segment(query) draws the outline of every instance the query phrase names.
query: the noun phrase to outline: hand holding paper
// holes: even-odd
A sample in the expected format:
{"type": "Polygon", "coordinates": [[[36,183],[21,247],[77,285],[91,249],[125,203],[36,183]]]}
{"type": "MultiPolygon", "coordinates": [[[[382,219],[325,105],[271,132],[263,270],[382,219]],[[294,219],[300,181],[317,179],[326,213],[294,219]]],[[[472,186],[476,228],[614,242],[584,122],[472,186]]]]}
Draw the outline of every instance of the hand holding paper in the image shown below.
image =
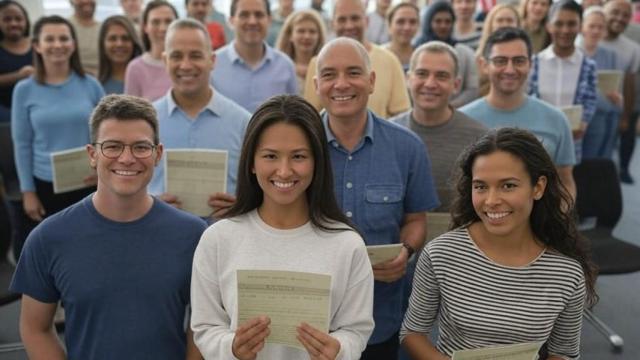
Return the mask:
{"type": "Polygon", "coordinates": [[[302,323],[297,329],[298,334],[297,338],[303,345],[309,354],[312,360],[334,360],[340,351],[340,344],[338,340],[306,323],[302,323]]]}
{"type": "Polygon", "coordinates": [[[249,320],[239,326],[236,330],[232,345],[232,351],[235,357],[241,360],[252,360],[256,358],[259,351],[264,347],[266,339],[270,333],[269,325],[271,320],[265,316],[261,316],[249,320]]]}
{"type": "MultiPolygon", "coordinates": [[[[396,281],[405,275],[408,259],[408,252],[404,250],[402,244],[392,244],[391,247],[397,255],[393,258],[385,261],[379,262],[372,266],[375,280],[390,283],[396,281]]],[[[367,247],[367,251],[370,252],[370,247],[367,247]]],[[[383,247],[390,245],[382,245],[383,247]]]]}

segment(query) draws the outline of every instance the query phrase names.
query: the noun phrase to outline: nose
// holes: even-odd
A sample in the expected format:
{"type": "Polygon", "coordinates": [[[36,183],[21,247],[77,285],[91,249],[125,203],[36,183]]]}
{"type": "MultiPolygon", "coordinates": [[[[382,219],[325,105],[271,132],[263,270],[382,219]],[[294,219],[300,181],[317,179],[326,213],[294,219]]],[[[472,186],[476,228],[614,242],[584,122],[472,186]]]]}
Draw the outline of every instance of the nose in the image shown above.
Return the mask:
{"type": "Polygon", "coordinates": [[[118,158],[118,162],[126,164],[130,164],[135,162],[137,160],[136,159],[133,155],[131,146],[125,146],[123,150],[123,151],[118,158]]]}
{"type": "Polygon", "coordinates": [[[493,206],[499,204],[501,200],[500,197],[499,192],[495,189],[489,189],[487,193],[486,199],[485,201],[486,205],[491,206],[493,206]]]}
{"type": "Polygon", "coordinates": [[[282,159],[279,163],[277,169],[277,176],[282,179],[285,179],[289,177],[292,173],[292,172],[289,159],[282,159]]]}
{"type": "Polygon", "coordinates": [[[336,78],[334,85],[335,88],[338,89],[343,89],[348,87],[349,85],[345,75],[343,74],[339,74],[336,78]]]}

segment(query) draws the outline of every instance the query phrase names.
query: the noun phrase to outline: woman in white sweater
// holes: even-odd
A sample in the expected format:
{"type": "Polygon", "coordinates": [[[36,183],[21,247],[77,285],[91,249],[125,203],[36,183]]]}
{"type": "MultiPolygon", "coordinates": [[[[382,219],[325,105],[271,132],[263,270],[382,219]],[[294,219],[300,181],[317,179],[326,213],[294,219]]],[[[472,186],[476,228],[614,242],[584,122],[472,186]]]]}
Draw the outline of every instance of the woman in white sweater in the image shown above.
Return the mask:
{"type": "Polygon", "coordinates": [[[238,172],[237,200],[227,213],[227,219],[219,221],[204,232],[194,257],[192,284],[192,327],[196,344],[206,359],[359,359],[373,328],[373,275],[363,240],[340,211],[333,194],[333,181],[324,127],[318,114],[312,106],[298,96],[283,95],[270,99],[255,112],[246,131],[238,172]],[[301,346],[297,348],[269,342],[270,318],[261,315],[239,323],[238,314],[237,270],[281,270],[331,275],[328,334],[302,322],[294,329],[301,346]]]}

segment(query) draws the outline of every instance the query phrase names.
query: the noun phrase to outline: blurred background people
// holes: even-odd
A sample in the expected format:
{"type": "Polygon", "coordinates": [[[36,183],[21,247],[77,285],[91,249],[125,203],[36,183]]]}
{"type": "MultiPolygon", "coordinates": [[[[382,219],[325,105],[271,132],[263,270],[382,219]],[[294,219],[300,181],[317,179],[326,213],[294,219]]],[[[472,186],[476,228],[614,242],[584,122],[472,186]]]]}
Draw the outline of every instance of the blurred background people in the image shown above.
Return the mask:
{"type": "Polygon", "coordinates": [[[178,14],[175,8],[169,3],[163,0],[153,0],[146,5],[142,18],[142,41],[145,52],[140,56],[134,59],[128,64],[125,74],[125,86],[124,91],[126,94],[139,96],[147,99],[153,101],[165,95],[171,86],[171,80],[165,69],[162,57],[165,47],[165,39],[167,28],[172,21],[178,18],[178,14]]]}
{"type": "Polygon", "coordinates": [[[475,50],[477,48],[481,33],[481,27],[475,21],[475,15],[477,4],[477,0],[452,0],[451,2],[455,15],[455,21],[454,25],[453,36],[458,42],[468,46],[475,50]]]}
{"type": "Polygon", "coordinates": [[[75,29],[76,35],[78,39],[77,44],[81,62],[85,70],[93,75],[97,75],[98,65],[98,37],[100,26],[100,22],[96,21],[94,17],[96,8],[96,0],[69,0],[73,8],[73,13],[68,19],[75,29]]]}
{"type": "Polygon", "coordinates": [[[367,19],[368,23],[366,33],[366,38],[372,43],[380,45],[386,43],[390,40],[389,37],[387,17],[387,13],[391,5],[392,1],[390,0],[375,0],[375,10],[367,14],[367,19]]]}
{"type": "Polygon", "coordinates": [[[120,4],[123,11],[123,15],[129,19],[137,30],[140,31],[141,21],[141,17],[143,5],[143,0],[120,0],[120,4]]]}
{"type": "Polygon", "coordinates": [[[124,93],[124,82],[126,69],[129,62],[136,57],[142,54],[142,49],[133,25],[127,17],[120,15],[115,15],[106,19],[102,24],[99,35],[99,45],[98,49],[99,59],[98,79],[102,85],[106,94],[120,94],[124,93]]]}
{"type": "Polygon", "coordinates": [[[394,53],[402,65],[405,72],[409,69],[409,61],[413,52],[413,47],[411,42],[417,33],[419,26],[419,10],[417,6],[409,2],[401,2],[391,7],[387,13],[387,22],[390,41],[382,47],[394,53]]]}
{"type": "Polygon", "coordinates": [[[214,50],[223,46],[226,44],[225,34],[223,25],[215,21],[209,21],[207,18],[208,14],[212,11],[212,0],[185,0],[185,3],[187,12],[187,16],[196,19],[206,26],[210,39],[212,47],[214,50]]]}
{"type": "Polygon", "coordinates": [[[288,17],[293,13],[294,9],[294,0],[278,0],[278,7],[272,13],[271,19],[271,24],[268,31],[267,38],[267,43],[271,46],[276,46],[277,40],[284,24],[288,17]]]}
{"type": "Polygon", "coordinates": [[[326,40],[326,32],[323,21],[318,13],[314,10],[298,10],[289,16],[285,22],[281,30],[275,47],[290,57],[294,63],[298,82],[299,92],[302,95],[307,72],[310,60],[319,53],[326,40]]]}
{"type": "Polygon", "coordinates": [[[522,0],[520,7],[520,13],[523,24],[523,28],[529,36],[531,40],[533,53],[536,54],[545,48],[550,44],[551,40],[546,28],[547,16],[552,0],[522,0]]]}

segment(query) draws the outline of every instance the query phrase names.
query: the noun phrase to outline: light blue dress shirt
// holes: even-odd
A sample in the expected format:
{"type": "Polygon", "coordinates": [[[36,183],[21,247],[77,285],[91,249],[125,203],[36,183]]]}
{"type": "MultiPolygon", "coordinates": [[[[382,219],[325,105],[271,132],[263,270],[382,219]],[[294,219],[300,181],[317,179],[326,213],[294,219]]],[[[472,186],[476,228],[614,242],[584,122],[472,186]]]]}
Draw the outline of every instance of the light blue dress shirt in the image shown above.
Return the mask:
{"type": "Polygon", "coordinates": [[[216,62],[215,67],[211,74],[211,83],[215,89],[247,110],[252,113],[265,101],[274,95],[289,94],[298,94],[298,87],[294,64],[288,56],[278,50],[272,48],[265,43],[265,56],[258,65],[253,68],[249,67],[236,51],[234,46],[236,42],[232,42],[216,51],[216,62]]]}
{"type": "MultiPolygon", "coordinates": [[[[215,149],[228,151],[228,162],[227,193],[235,194],[239,158],[246,127],[250,118],[250,114],[238,105],[215,90],[209,102],[194,119],[189,118],[183,110],[175,103],[170,90],[165,96],[153,103],[158,114],[159,126],[159,138],[165,149],[187,148],[192,149],[215,149]]],[[[148,189],[151,194],[158,195],[165,192],[164,175],[164,165],[162,160],[155,169],[153,177],[148,189]]]]}
{"type": "MultiPolygon", "coordinates": [[[[346,215],[351,219],[363,236],[366,245],[378,245],[400,243],[400,231],[405,213],[425,212],[438,207],[439,203],[431,173],[431,165],[423,142],[410,130],[377,117],[369,111],[364,137],[353,150],[349,151],[340,145],[328,126],[327,113],[323,116],[333,171],[335,192],[338,204],[346,215]]],[[[374,282],[374,312],[375,328],[368,344],[376,344],[386,341],[398,332],[403,318],[402,303],[406,276],[393,283],[374,282]]]]}

